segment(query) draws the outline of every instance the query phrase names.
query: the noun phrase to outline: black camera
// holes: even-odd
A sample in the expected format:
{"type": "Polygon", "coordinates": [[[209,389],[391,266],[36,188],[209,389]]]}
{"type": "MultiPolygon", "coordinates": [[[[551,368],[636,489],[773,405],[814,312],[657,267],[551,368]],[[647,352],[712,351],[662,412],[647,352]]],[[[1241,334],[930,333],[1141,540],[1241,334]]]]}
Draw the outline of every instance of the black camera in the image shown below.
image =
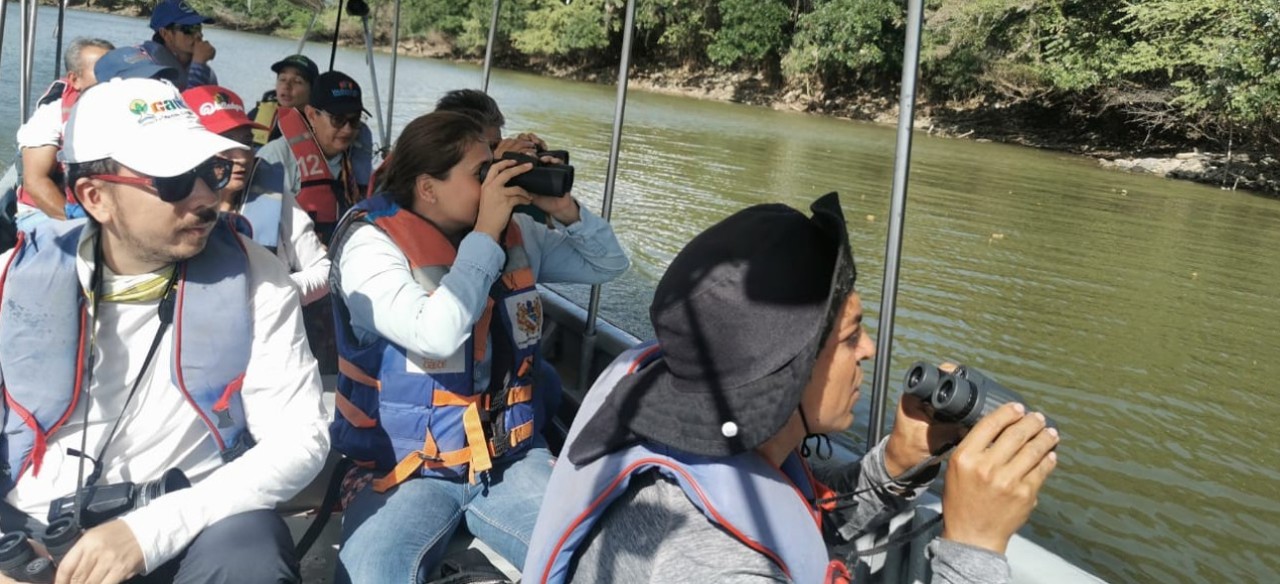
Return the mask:
{"type": "MultiPolygon", "coordinates": [[[[176,468],[166,471],[159,479],[139,485],[131,482],[120,483],[98,486],[91,486],[80,489],[80,501],[79,528],[88,529],[128,512],[145,506],[158,497],[170,492],[190,487],[191,483],[182,471],[176,468]]],[[[72,495],[56,499],[51,503],[48,518],[51,530],[58,520],[75,517],[76,496],[72,495]]]]}
{"type": "MultiPolygon", "coordinates": [[[[499,160],[515,160],[518,164],[533,163],[533,168],[526,172],[511,179],[506,186],[521,187],[534,196],[563,197],[572,190],[574,178],[574,168],[567,163],[568,151],[544,151],[535,156],[512,152],[505,152],[499,160]],[[564,160],[566,164],[544,164],[538,156],[552,156],[564,160]]],[[[480,169],[481,182],[487,177],[492,163],[484,163],[480,169]]]]}
{"type": "MultiPolygon", "coordinates": [[[[970,428],[988,414],[1006,403],[1015,402],[1026,404],[1025,400],[1017,393],[1007,388],[975,369],[957,363],[944,363],[939,367],[926,362],[918,361],[908,370],[904,382],[904,391],[915,396],[932,405],[934,418],[939,421],[960,423],[970,428]]],[[[1055,427],[1054,423],[1046,417],[1046,426],[1055,427]]]]}

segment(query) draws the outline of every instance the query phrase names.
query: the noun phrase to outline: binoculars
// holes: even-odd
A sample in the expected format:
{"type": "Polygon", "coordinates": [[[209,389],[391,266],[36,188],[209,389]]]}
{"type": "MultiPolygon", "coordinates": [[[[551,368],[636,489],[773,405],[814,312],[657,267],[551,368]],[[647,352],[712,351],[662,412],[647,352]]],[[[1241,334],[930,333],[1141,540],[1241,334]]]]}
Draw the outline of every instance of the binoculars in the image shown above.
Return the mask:
{"type": "MultiPolygon", "coordinates": [[[[904,380],[904,391],[932,405],[934,419],[943,422],[955,422],[971,427],[988,414],[1006,403],[1015,402],[1026,404],[1025,400],[1017,393],[1005,387],[979,371],[961,364],[945,362],[939,367],[923,361],[918,361],[908,371],[904,380]]],[[[1046,426],[1057,427],[1052,421],[1046,417],[1046,426]]]]}
{"type": "Polygon", "coordinates": [[[49,523],[41,539],[53,560],[39,556],[29,542],[26,534],[21,532],[10,533],[0,538],[0,573],[16,581],[41,584],[54,582],[55,568],[80,539],[84,529],[91,528],[128,512],[145,506],[156,498],[177,490],[190,487],[190,481],[181,470],[175,468],[167,471],[159,478],[150,482],[139,484],[127,482],[80,488],[80,514],[77,522],[75,511],[76,499],[74,495],[56,499],[50,504],[49,523]]]}
{"type": "Polygon", "coordinates": [[[40,557],[35,551],[24,532],[10,533],[0,538],[0,573],[16,581],[34,584],[49,584],[54,582],[55,568],[78,541],[83,532],[72,517],[64,517],[50,524],[41,539],[52,558],[40,557]]]}
{"type": "MultiPolygon", "coordinates": [[[[568,164],[569,155],[567,151],[543,151],[534,156],[513,152],[505,152],[500,160],[515,160],[518,164],[533,163],[533,168],[526,172],[511,179],[506,186],[513,186],[523,188],[532,195],[554,197],[563,197],[572,190],[574,178],[574,168],[568,164]],[[566,164],[545,164],[540,160],[540,156],[551,156],[563,160],[566,164]]],[[[480,169],[481,180],[487,177],[492,163],[484,163],[480,169]]]]}

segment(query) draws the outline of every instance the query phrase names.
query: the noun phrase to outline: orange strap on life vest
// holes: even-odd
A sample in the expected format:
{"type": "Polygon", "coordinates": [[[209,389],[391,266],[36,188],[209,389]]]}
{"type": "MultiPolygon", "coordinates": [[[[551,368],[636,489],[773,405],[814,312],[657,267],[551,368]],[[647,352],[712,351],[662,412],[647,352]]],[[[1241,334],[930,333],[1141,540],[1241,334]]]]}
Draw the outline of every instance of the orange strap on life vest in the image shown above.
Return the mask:
{"type": "Polygon", "coordinates": [[[301,113],[296,108],[280,108],[278,115],[278,122],[282,135],[287,141],[296,160],[300,179],[300,188],[296,198],[299,207],[310,214],[316,223],[335,223],[338,219],[338,199],[335,190],[338,183],[329,171],[328,162],[312,134],[301,113]]]}

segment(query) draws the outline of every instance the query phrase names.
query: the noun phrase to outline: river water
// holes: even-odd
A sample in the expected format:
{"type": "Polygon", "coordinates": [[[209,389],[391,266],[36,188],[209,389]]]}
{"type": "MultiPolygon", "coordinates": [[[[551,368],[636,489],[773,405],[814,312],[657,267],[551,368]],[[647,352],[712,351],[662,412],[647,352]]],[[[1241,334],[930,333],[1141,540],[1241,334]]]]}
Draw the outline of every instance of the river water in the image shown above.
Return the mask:
{"type": "MultiPolygon", "coordinates": [[[[1113,582],[1280,582],[1280,450],[1277,348],[1280,344],[1280,201],[1210,187],[1103,170],[1086,158],[1009,146],[919,136],[915,143],[893,364],[895,381],[915,359],[957,358],[989,372],[1055,418],[1063,432],[1059,463],[1025,534],[1066,558],[1113,582]]],[[[895,133],[887,127],[632,91],[614,209],[616,230],[634,260],[634,269],[603,292],[604,316],[641,336],[648,336],[647,306],[660,273],[686,240],[722,217],[749,204],[778,201],[802,208],[825,191],[840,191],[848,219],[871,329],[876,328],[895,133]]],[[[534,131],[573,154],[580,200],[599,209],[615,95],[614,88],[497,71],[490,90],[506,113],[509,131],[534,131]]],[[[250,101],[273,84],[269,63],[294,51],[297,41],[218,30],[206,31],[219,52],[214,64],[222,82],[250,101]]],[[[479,67],[402,57],[395,104],[395,129],[427,110],[445,90],[480,86],[479,67]]],[[[0,67],[0,134],[16,130],[17,9],[12,3],[0,67]]],[[[150,36],[144,20],[71,11],[66,24],[72,34],[93,33],[119,44],[150,36]]],[[[53,10],[41,9],[36,79],[40,89],[51,79],[53,10]]],[[[336,62],[372,93],[361,52],[343,49],[336,62]]],[[[310,43],[304,51],[324,66],[329,47],[310,43]]],[[[385,97],[389,56],[376,58],[385,97]]],[[[567,294],[584,300],[585,290],[568,286],[567,294]]],[[[0,156],[12,157],[12,144],[0,143],[0,156]]]]}

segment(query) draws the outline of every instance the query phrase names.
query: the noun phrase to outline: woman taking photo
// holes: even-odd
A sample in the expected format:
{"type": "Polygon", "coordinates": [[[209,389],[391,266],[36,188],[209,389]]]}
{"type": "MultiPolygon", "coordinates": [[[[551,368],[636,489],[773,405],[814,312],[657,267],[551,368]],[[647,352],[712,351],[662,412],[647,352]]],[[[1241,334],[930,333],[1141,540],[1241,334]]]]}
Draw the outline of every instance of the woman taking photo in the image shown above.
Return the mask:
{"type": "Polygon", "coordinates": [[[498,160],[482,177],[481,168],[493,158],[480,124],[465,114],[438,111],[413,120],[399,136],[383,191],[352,209],[336,230],[332,247],[334,301],[340,361],[337,413],[331,429],[334,447],[362,467],[349,486],[337,575],[338,582],[419,582],[438,564],[455,529],[465,519],[468,530],[516,566],[522,566],[552,463],[534,418],[545,388],[535,384],[543,316],[535,282],[603,283],[623,273],[630,264],[608,223],[578,205],[572,197],[533,196],[507,181],[531,169],[531,165],[498,160]],[[552,228],[512,211],[519,204],[533,204],[554,219],[552,228]]]}

